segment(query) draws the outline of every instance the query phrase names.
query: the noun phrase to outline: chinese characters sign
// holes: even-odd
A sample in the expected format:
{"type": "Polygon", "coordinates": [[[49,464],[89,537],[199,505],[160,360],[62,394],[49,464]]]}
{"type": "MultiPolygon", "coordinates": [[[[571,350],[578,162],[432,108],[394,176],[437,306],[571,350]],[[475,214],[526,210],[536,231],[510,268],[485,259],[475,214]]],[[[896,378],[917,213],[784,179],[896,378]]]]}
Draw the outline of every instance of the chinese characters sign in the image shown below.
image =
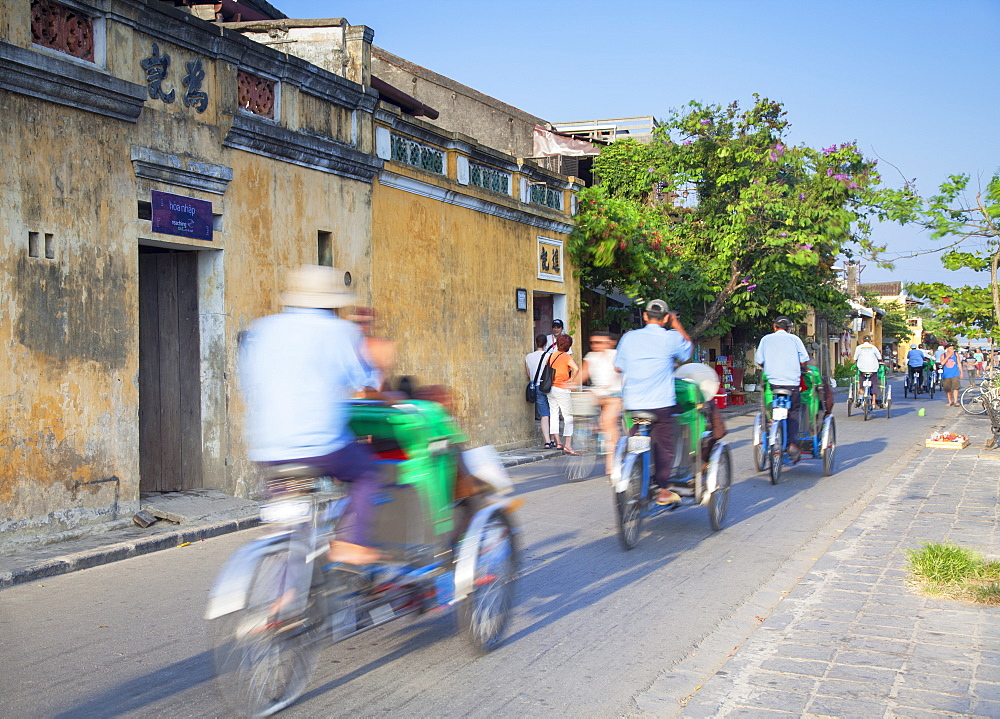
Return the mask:
{"type": "Polygon", "coordinates": [[[152,190],[151,194],[152,216],[152,230],[157,233],[168,234],[193,239],[209,241],[213,239],[212,202],[152,190]]]}
{"type": "MultiPolygon", "coordinates": [[[[157,44],[153,42],[150,56],[139,62],[146,74],[146,81],[149,97],[153,99],[159,99],[168,104],[173,103],[176,97],[176,88],[167,89],[169,68],[171,63],[170,55],[165,52],[161,54],[157,44]]],[[[186,63],[187,74],[181,80],[186,89],[183,99],[186,106],[193,107],[200,113],[204,113],[208,106],[208,94],[201,89],[205,78],[205,74],[201,60],[186,63]]]]}
{"type": "Polygon", "coordinates": [[[538,278],[562,282],[563,278],[563,241],[538,237],[537,242],[538,278]]]}

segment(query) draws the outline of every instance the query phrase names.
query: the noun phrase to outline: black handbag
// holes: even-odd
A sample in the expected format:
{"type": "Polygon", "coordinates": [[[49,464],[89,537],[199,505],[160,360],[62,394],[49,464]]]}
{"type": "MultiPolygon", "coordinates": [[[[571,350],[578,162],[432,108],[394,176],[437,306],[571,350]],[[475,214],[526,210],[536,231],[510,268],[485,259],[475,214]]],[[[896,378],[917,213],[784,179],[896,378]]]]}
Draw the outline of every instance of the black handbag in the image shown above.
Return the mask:
{"type": "MultiPolygon", "coordinates": [[[[544,368],[541,373],[537,386],[537,390],[547,394],[551,391],[553,384],[555,373],[550,361],[546,363],[544,368]]],[[[553,359],[557,358],[560,355],[556,355],[553,359]]]]}
{"type": "MultiPolygon", "coordinates": [[[[525,400],[529,403],[534,403],[537,398],[539,375],[545,365],[545,357],[551,349],[551,347],[545,351],[539,361],[533,380],[526,385],[525,394],[525,400]]],[[[549,387],[551,388],[551,381],[550,379],[549,387]]]]}

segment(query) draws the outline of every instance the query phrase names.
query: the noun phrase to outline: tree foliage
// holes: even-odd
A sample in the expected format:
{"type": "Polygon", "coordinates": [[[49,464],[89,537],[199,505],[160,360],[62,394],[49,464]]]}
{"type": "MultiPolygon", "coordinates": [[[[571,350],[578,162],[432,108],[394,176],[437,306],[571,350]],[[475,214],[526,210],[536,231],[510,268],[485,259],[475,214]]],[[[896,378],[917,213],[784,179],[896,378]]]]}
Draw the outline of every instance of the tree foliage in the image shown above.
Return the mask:
{"type": "Polygon", "coordinates": [[[965,268],[989,273],[989,287],[966,286],[954,287],[941,283],[910,283],[905,286],[910,294],[930,301],[941,319],[962,335],[970,337],[990,337],[995,341],[1000,340],[1000,282],[998,276],[1000,256],[1000,172],[972,198],[968,197],[969,175],[954,175],[941,184],[936,195],[922,200],[910,185],[901,192],[894,218],[914,222],[928,229],[936,240],[948,239],[941,260],[945,268],[955,270],[965,268]]]}
{"type": "Polygon", "coordinates": [[[691,103],[658,128],[651,144],[625,139],[606,147],[595,161],[594,172],[600,183],[581,192],[576,226],[568,246],[586,284],[616,288],[637,300],[660,296],[683,314],[694,336],[718,336],[739,325],[760,324],[780,313],[799,318],[810,307],[830,316],[843,316],[847,307],[832,267],[838,255],[856,249],[877,254],[870,240],[868,217],[880,187],[874,161],[864,158],[853,143],[820,149],[787,145],[785,111],[779,103],[755,96],[755,106],[742,112],[736,102],[726,107],[691,103]]]}
{"type": "Polygon", "coordinates": [[[884,342],[891,339],[900,340],[908,340],[913,333],[907,322],[908,317],[905,305],[898,301],[883,301],[879,296],[868,293],[863,293],[864,304],[868,307],[885,310],[885,314],[882,318],[882,335],[884,342]]]}

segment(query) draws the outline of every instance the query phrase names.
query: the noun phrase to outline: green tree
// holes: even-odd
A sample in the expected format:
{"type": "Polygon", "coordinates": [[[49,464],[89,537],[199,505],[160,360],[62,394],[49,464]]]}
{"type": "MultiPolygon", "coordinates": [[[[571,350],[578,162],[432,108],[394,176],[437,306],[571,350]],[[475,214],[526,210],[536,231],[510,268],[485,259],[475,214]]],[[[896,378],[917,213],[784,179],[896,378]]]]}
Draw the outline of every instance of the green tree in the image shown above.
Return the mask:
{"type": "Polygon", "coordinates": [[[863,292],[864,303],[867,307],[885,310],[885,314],[882,318],[882,334],[883,340],[893,339],[898,340],[905,340],[911,337],[912,331],[907,322],[908,317],[906,309],[902,302],[894,301],[883,301],[879,296],[863,292]]]}
{"type": "Polygon", "coordinates": [[[941,319],[956,327],[961,334],[971,337],[988,337],[1000,341],[1000,282],[998,278],[1000,259],[1000,172],[972,199],[968,195],[970,179],[968,175],[954,175],[941,185],[937,194],[925,200],[920,198],[909,184],[898,196],[892,218],[917,223],[928,229],[936,240],[946,239],[951,242],[943,249],[942,264],[952,270],[966,268],[989,273],[989,287],[964,286],[954,287],[941,283],[908,283],[906,290],[916,297],[927,299],[940,314],[941,319]]]}
{"type": "Polygon", "coordinates": [[[658,128],[650,144],[623,139],[605,148],[595,162],[596,186],[583,190],[569,249],[587,285],[615,287],[637,300],[660,296],[683,314],[694,337],[721,335],[736,326],[760,324],[778,313],[801,317],[808,307],[830,316],[842,316],[848,307],[832,267],[838,255],[855,247],[873,254],[879,250],[870,243],[868,215],[880,187],[874,161],[864,158],[851,142],[818,150],[787,145],[785,112],[781,104],[755,96],[755,106],[742,112],[736,102],[726,107],[691,103],[658,128]]]}

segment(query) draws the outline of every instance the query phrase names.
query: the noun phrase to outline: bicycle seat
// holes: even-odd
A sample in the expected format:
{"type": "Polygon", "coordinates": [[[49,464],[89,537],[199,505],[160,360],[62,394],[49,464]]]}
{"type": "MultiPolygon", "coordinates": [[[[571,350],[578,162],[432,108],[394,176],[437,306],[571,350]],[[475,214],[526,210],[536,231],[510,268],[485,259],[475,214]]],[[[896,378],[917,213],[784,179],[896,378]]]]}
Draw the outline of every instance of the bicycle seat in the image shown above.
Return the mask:
{"type": "Polygon", "coordinates": [[[657,421],[657,416],[654,412],[638,411],[632,411],[630,413],[633,420],[638,423],[653,423],[657,421]]]}
{"type": "Polygon", "coordinates": [[[267,468],[267,479],[270,481],[292,479],[312,479],[325,476],[326,472],[316,466],[298,462],[290,462],[273,465],[267,468]]]}
{"type": "Polygon", "coordinates": [[[793,390],[783,389],[773,389],[772,391],[773,395],[780,396],[790,396],[793,394],[793,390]]]}

